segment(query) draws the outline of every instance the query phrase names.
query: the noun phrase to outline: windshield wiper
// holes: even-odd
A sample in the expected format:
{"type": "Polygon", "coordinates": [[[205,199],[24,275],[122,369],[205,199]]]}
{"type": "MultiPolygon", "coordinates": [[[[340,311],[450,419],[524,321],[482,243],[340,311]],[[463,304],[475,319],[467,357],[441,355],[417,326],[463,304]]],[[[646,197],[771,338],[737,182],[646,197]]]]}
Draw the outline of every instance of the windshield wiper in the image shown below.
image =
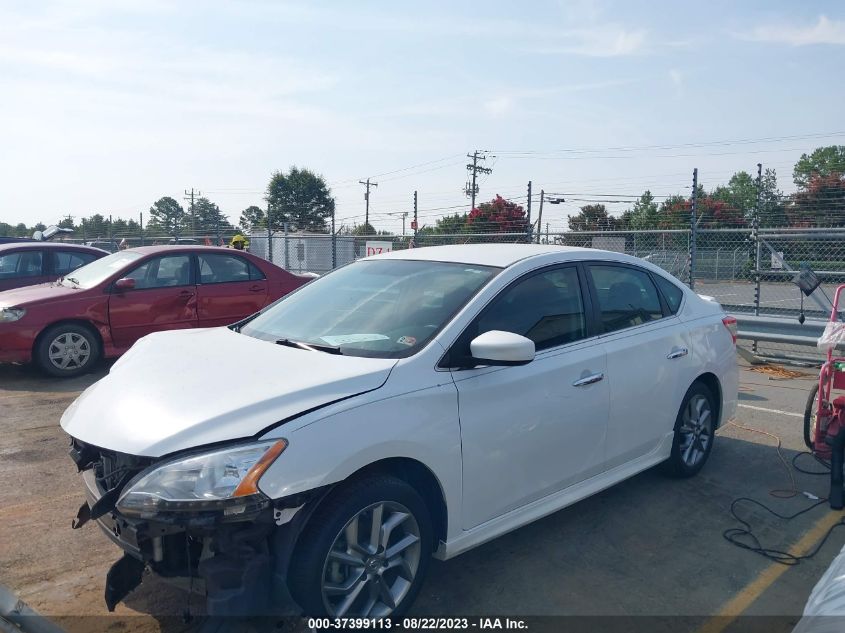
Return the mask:
{"type": "Polygon", "coordinates": [[[61,281],[67,280],[68,281],[74,284],[77,288],[81,287],[81,286],[77,279],[76,279],[72,277],[62,277],[61,281]]]}
{"type": "Polygon", "coordinates": [[[342,352],[339,346],[335,346],[309,343],[287,339],[280,339],[275,341],[276,344],[311,351],[318,351],[338,355],[342,355],[342,352]]]}

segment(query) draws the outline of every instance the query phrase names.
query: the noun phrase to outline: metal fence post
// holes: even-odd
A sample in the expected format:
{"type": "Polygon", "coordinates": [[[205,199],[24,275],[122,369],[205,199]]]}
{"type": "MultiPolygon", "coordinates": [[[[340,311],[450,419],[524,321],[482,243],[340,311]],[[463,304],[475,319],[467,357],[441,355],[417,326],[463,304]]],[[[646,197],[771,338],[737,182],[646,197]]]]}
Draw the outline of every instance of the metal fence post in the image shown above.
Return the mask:
{"type": "Polygon", "coordinates": [[[284,269],[287,270],[289,269],[289,252],[288,254],[289,247],[289,242],[288,238],[289,226],[288,222],[284,222],[283,226],[284,230],[284,269]]]}
{"type": "Polygon", "coordinates": [[[333,271],[337,266],[336,242],[335,221],[335,210],[334,205],[332,209],[331,226],[331,267],[333,271]]]}
{"type": "Polygon", "coordinates": [[[527,221],[526,234],[527,242],[530,243],[532,242],[532,232],[531,217],[532,195],[532,182],[529,179],[527,189],[527,221]]]}
{"type": "Polygon", "coordinates": [[[267,258],[270,263],[273,263],[272,244],[272,233],[271,210],[271,205],[268,199],[266,219],[267,223],[267,258]]]}
{"type": "Polygon", "coordinates": [[[718,282],[719,278],[719,268],[720,254],[721,248],[717,248],[716,254],[715,271],[715,281],[718,282]]]}
{"type": "Polygon", "coordinates": [[[689,285],[690,289],[694,289],[696,260],[696,235],[697,223],[696,219],[697,209],[697,198],[698,170],[694,167],[693,174],[693,179],[691,205],[690,228],[689,259],[689,285]]]}
{"type": "MultiPolygon", "coordinates": [[[[755,275],[754,312],[755,316],[759,316],[761,286],[761,245],[759,233],[760,190],[762,174],[762,164],[758,162],[758,173],[756,185],[756,203],[752,226],[752,232],[755,249],[755,275]]],[[[755,342],[755,352],[756,350],[756,340],[755,342]]]]}

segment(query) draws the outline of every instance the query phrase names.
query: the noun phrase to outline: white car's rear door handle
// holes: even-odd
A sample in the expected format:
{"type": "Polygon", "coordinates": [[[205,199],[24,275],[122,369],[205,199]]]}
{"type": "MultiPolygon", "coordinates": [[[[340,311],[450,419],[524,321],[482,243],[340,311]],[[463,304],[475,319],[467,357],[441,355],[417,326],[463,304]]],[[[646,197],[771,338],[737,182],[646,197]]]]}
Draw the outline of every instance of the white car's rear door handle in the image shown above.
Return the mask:
{"type": "Polygon", "coordinates": [[[683,357],[688,354],[688,348],[679,348],[674,350],[667,355],[667,359],[675,359],[683,357]]]}
{"type": "Polygon", "coordinates": [[[578,379],[571,384],[576,387],[584,386],[596,383],[600,381],[604,378],[604,373],[597,373],[578,379]]]}

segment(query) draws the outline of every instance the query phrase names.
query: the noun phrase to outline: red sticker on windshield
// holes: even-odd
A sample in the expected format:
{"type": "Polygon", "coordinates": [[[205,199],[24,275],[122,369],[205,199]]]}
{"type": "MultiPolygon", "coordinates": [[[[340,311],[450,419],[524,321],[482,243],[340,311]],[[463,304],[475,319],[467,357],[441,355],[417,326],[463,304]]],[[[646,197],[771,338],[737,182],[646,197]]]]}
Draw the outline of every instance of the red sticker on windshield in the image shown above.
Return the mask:
{"type": "Polygon", "coordinates": [[[409,346],[414,346],[416,343],[416,338],[411,336],[401,336],[397,341],[398,343],[403,344],[409,346]]]}

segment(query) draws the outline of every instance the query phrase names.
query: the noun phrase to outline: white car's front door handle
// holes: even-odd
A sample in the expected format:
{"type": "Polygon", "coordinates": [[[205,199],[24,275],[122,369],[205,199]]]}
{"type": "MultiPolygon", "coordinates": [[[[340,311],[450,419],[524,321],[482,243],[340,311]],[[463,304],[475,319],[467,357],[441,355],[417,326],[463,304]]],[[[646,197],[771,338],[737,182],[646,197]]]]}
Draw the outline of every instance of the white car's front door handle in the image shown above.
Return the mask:
{"type": "Polygon", "coordinates": [[[573,382],[572,385],[576,387],[584,386],[596,383],[600,381],[604,378],[604,373],[596,373],[579,379],[573,382]]]}
{"type": "Polygon", "coordinates": [[[688,354],[688,348],[679,348],[674,350],[667,355],[667,359],[675,359],[683,357],[688,354]]]}

